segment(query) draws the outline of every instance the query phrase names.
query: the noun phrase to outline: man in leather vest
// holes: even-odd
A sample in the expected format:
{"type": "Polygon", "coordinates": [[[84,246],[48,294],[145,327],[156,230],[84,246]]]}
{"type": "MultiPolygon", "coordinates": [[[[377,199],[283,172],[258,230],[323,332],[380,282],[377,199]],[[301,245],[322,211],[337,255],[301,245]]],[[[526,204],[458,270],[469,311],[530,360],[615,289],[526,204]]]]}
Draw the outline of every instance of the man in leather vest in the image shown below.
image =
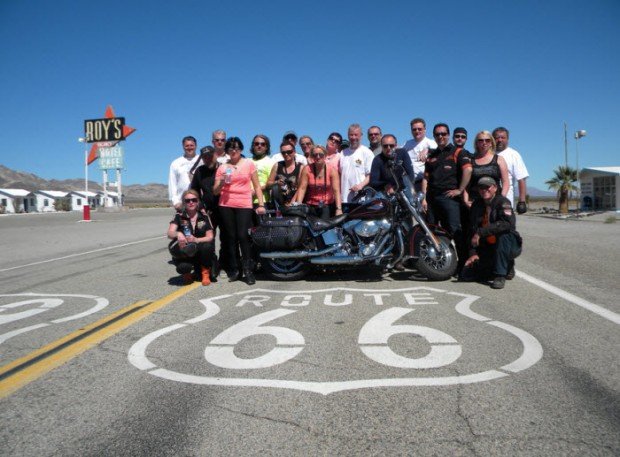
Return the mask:
{"type": "Polygon", "coordinates": [[[460,275],[460,279],[464,281],[484,280],[493,279],[491,287],[495,289],[503,289],[506,279],[510,280],[515,276],[514,259],[521,254],[522,240],[516,229],[516,218],[510,201],[497,192],[498,188],[494,179],[488,176],[482,176],[478,182],[479,198],[475,199],[470,211],[470,225],[472,236],[470,240],[470,254],[460,275]]]}

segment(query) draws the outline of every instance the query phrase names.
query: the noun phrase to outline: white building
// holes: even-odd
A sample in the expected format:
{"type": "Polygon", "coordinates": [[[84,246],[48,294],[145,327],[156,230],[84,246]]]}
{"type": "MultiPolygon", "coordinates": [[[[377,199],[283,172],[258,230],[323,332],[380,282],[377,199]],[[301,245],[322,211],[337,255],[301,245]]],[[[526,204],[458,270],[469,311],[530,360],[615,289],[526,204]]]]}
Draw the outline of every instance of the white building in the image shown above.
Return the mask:
{"type": "Polygon", "coordinates": [[[52,212],[58,210],[58,204],[64,200],[68,200],[68,192],[48,190],[40,190],[34,192],[36,199],[36,210],[40,212],[52,212]]]}
{"type": "Polygon", "coordinates": [[[0,211],[7,213],[16,213],[36,211],[36,199],[33,193],[27,190],[21,189],[0,189],[0,211]]]}
{"type": "Polygon", "coordinates": [[[100,207],[100,201],[98,193],[94,193],[90,191],[87,192],[83,191],[73,191],[68,194],[71,200],[71,210],[76,211],[82,211],[83,207],[88,205],[92,208],[100,207]]]}
{"type": "Polygon", "coordinates": [[[620,167],[592,167],[582,169],[580,173],[581,205],[583,209],[604,210],[617,210],[620,199],[620,167]]]}

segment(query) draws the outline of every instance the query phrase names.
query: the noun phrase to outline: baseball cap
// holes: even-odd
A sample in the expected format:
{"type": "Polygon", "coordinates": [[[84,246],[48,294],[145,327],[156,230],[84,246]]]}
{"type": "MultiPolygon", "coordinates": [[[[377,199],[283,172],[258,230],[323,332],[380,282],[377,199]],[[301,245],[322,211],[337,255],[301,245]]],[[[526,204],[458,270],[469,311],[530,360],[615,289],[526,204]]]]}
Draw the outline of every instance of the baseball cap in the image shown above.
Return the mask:
{"type": "Polygon", "coordinates": [[[489,176],[483,176],[478,180],[477,184],[479,187],[482,186],[493,186],[491,185],[497,186],[497,183],[494,178],[493,178],[489,176]]]}

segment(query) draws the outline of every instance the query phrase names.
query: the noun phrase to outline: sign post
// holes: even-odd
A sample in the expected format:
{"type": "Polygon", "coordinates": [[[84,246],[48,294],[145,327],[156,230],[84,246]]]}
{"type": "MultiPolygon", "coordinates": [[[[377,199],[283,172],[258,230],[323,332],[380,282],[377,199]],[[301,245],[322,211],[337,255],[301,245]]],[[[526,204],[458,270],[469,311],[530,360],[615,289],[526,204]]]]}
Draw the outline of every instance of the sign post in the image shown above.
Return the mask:
{"type": "Polygon", "coordinates": [[[107,185],[109,181],[108,170],[116,170],[116,179],[118,194],[117,206],[122,207],[121,188],[120,189],[121,175],[121,170],[124,166],[124,150],[122,146],[117,145],[110,147],[99,147],[99,167],[103,172],[104,201],[104,205],[108,202],[108,196],[107,185]]]}
{"type": "MultiPolygon", "coordinates": [[[[135,128],[125,125],[125,117],[116,117],[112,107],[108,105],[103,118],[84,120],[84,137],[79,140],[85,143],[92,143],[90,154],[86,154],[85,163],[85,174],[87,182],[88,170],[88,165],[98,159],[100,159],[100,168],[103,172],[104,203],[104,207],[108,200],[108,170],[116,170],[116,180],[118,195],[117,203],[119,207],[123,205],[121,182],[121,170],[124,166],[124,152],[122,147],[118,145],[120,141],[124,141],[130,135],[135,131],[135,128]]],[[[86,192],[88,185],[86,181],[86,192]]]]}

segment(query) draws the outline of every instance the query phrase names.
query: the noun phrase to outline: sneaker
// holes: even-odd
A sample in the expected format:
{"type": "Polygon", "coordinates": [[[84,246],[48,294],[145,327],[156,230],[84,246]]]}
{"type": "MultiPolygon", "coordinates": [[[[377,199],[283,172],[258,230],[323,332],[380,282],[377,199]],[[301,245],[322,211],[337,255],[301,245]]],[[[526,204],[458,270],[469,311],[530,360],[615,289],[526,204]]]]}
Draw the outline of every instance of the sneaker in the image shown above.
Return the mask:
{"type": "Polygon", "coordinates": [[[505,278],[507,280],[512,280],[515,276],[515,272],[514,263],[513,263],[510,268],[505,278]]]}
{"type": "Polygon", "coordinates": [[[496,289],[503,289],[505,285],[505,277],[501,276],[496,276],[498,277],[495,277],[491,285],[491,288],[496,289]]]}

